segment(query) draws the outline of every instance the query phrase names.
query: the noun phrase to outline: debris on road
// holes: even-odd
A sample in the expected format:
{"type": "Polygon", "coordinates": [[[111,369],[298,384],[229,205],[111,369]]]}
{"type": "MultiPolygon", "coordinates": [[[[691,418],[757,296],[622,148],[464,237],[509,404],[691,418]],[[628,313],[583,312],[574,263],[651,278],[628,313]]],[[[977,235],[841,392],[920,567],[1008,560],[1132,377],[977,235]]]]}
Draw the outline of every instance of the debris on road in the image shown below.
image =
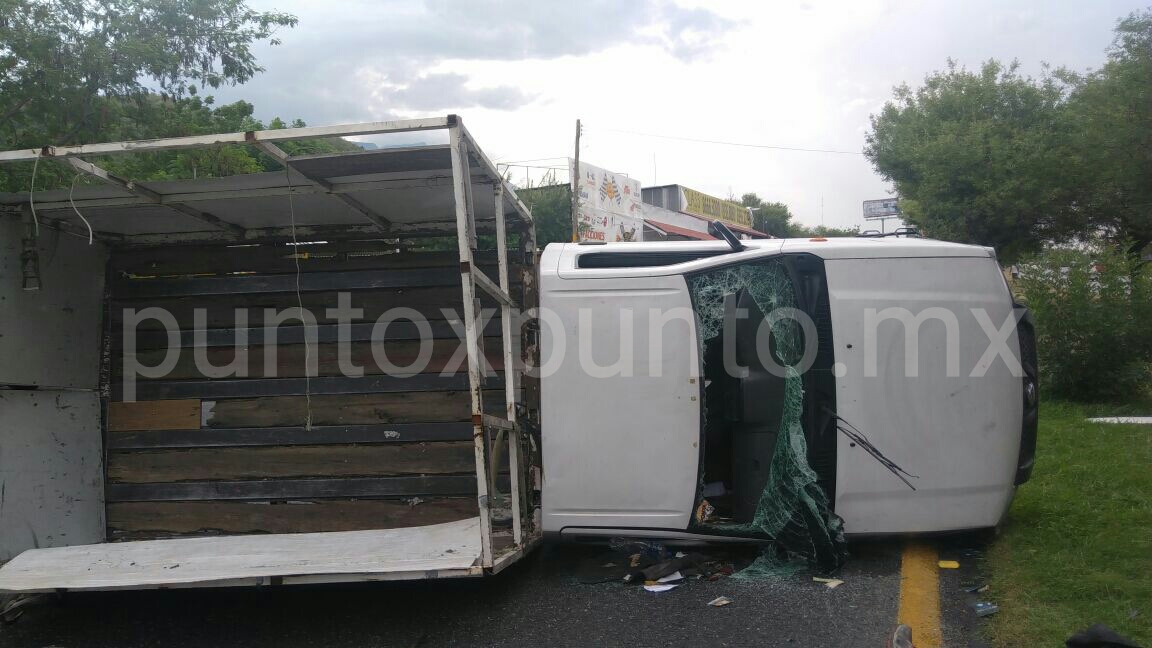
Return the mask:
{"type": "Polygon", "coordinates": [[[834,589],[844,583],[843,580],[831,578],[814,577],[811,579],[815,582],[822,583],[829,589],[834,589]]]}
{"type": "Polygon", "coordinates": [[[958,561],[950,560],[938,560],[938,567],[941,569],[960,569],[960,564],[958,561]]]}
{"type": "Polygon", "coordinates": [[[672,555],[663,543],[659,542],[625,538],[618,537],[610,538],[609,547],[614,551],[625,553],[631,555],[638,554],[643,558],[654,561],[664,560],[668,558],[672,555]]]}
{"type": "Polygon", "coordinates": [[[914,648],[912,641],[912,629],[906,625],[902,624],[897,626],[892,635],[886,643],[885,648],[914,648]]]}
{"type": "Polygon", "coordinates": [[[982,593],[987,592],[990,588],[990,586],[986,584],[978,584],[973,586],[965,588],[965,592],[972,593],[982,593]]]}
{"type": "Polygon", "coordinates": [[[645,581],[644,589],[650,592],[664,592],[676,588],[684,583],[684,576],[678,571],[656,580],[645,581]]]}
{"type": "Polygon", "coordinates": [[[975,603],[973,607],[975,612],[978,617],[985,617],[993,615],[999,611],[999,606],[990,602],[982,602],[984,601],[975,603]]]}
{"type": "Polygon", "coordinates": [[[708,603],[709,606],[716,607],[722,607],[728,605],[732,603],[731,599],[725,596],[721,596],[714,599],[708,603]]]}

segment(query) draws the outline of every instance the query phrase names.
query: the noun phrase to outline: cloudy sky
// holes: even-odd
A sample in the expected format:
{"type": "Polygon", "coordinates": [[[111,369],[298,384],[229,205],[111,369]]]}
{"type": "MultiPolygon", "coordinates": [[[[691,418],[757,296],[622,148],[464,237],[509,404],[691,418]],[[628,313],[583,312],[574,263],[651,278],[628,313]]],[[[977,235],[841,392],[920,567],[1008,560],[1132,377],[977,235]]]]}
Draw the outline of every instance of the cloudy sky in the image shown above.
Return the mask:
{"type": "MultiPolygon", "coordinates": [[[[892,87],[904,81],[914,85],[951,58],[971,68],[989,58],[1018,59],[1027,73],[1038,74],[1043,62],[1081,70],[1101,64],[1117,19],[1143,7],[1139,0],[982,0],[923,2],[904,0],[784,0],[765,2],[718,0],[584,0],[564,3],[541,0],[455,0],[361,1],[249,0],[253,8],[289,11],[300,17],[299,27],[280,33],[281,46],[259,46],[258,58],[267,71],[246,85],[214,92],[220,102],[243,98],[256,104],[258,118],[299,118],[316,125],[459,113],[486,153],[497,162],[542,167],[561,164],[572,152],[575,119],[585,122],[581,159],[637,178],[645,185],[678,183],[723,197],[753,191],[765,199],[784,201],[804,224],[861,225],[861,200],[887,197],[889,189],[860,154],[870,117],[890,97],[892,87]],[[823,153],[705,144],[690,139],[847,152],[823,153]]],[[[515,179],[540,176],[546,169],[511,167],[515,179]]]]}

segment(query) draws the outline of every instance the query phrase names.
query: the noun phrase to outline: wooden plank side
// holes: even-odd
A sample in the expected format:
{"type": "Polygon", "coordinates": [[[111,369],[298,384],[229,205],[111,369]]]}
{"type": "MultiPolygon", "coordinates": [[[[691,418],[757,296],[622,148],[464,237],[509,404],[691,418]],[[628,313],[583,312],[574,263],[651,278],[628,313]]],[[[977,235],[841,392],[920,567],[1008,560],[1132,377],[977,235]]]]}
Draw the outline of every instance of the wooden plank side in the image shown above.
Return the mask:
{"type": "MultiPolygon", "coordinates": [[[[157,277],[201,274],[212,275],[246,272],[281,273],[295,271],[297,261],[303,272],[369,269],[455,267],[459,264],[456,252],[397,252],[397,244],[387,241],[347,241],[323,245],[293,246],[287,244],[230,246],[204,245],[139,249],[118,251],[111,256],[111,268],[116,272],[144,277],[157,277]]],[[[477,264],[492,265],[496,262],[494,251],[477,252],[477,264]]]]}
{"type": "MultiPolygon", "coordinates": [[[[246,310],[250,328],[265,326],[264,309],[273,309],[276,313],[299,307],[294,293],[269,293],[271,294],[223,295],[208,298],[195,297],[154,298],[142,300],[118,300],[114,297],[111,312],[114,334],[120,338],[126,309],[132,309],[138,313],[145,308],[158,307],[171,314],[180,330],[194,330],[196,309],[204,309],[206,328],[231,328],[237,325],[236,309],[246,310]]],[[[401,307],[413,308],[430,321],[446,319],[445,308],[457,318],[461,317],[462,307],[459,287],[443,287],[351,291],[350,307],[364,309],[362,321],[375,322],[390,309],[401,307]]],[[[315,317],[318,324],[337,323],[337,315],[327,311],[339,307],[339,291],[301,293],[300,301],[305,309],[315,317]]],[[[163,324],[154,319],[140,321],[136,330],[163,330],[163,324]]],[[[497,309],[497,302],[481,295],[482,303],[486,308],[497,309]]],[[[298,320],[291,319],[284,322],[286,326],[298,325],[298,320]]]]}
{"type": "Polygon", "coordinates": [[[437,498],[413,504],[403,501],[372,500],[330,501],[312,501],[277,504],[227,501],[183,502],[122,502],[109,504],[107,522],[111,538],[120,540],[142,539],[189,535],[325,532],[401,528],[444,523],[477,516],[478,508],[475,498],[437,498]]]}
{"type": "Polygon", "coordinates": [[[345,477],[467,473],[475,469],[472,442],[441,442],[387,445],[371,445],[218,448],[117,452],[110,452],[107,459],[107,479],[113,483],[160,483],[192,481],[294,478],[301,477],[345,477]]]}
{"type": "Polygon", "coordinates": [[[139,299],[180,296],[209,297],[240,294],[314,292],[340,290],[408,289],[452,285],[452,280],[459,277],[455,268],[414,268],[410,269],[366,270],[273,274],[238,274],[218,276],[198,276],[144,279],[118,279],[113,286],[113,293],[119,299],[139,299]]]}
{"type": "Polygon", "coordinates": [[[168,400],[129,402],[111,402],[108,406],[108,431],[113,432],[161,429],[185,430],[201,428],[201,400],[168,400]]]}
{"type": "MultiPolygon", "coordinates": [[[[184,330],[179,333],[180,349],[191,349],[197,347],[236,347],[238,340],[244,340],[243,346],[261,346],[265,344],[265,329],[261,327],[250,327],[242,329],[224,328],[207,329],[202,331],[184,330]]],[[[415,324],[407,320],[396,320],[388,325],[386,329],[375,337],[383,342],[419,340],[422,334],[415,324]]],[[[136,347],[138,351],[167,349],[170,341],[167,332],[163,330],[146,330],[142,328],[136,332],[136,347]]],[[[293,345],[304,344],[306,329],[290,320],[275,330],[275,342],[280,345],[293,345]]],[[[319,324],[307,328],[308,339],[314,339],[318,345],[340,341],[339,324],[319,324]]],[[[355,321],[348,326],[346,338],[351,342],[369,342],[374,339],[376,323],[355,321]]],[[[462,333],[458,333],[448,320],[429,320],[428,324],[433,340],[460,340],[462,333]]],[[[501,336],[501,324],[498,316],[493,316],[484,328],[484,336],[497,337],[501,336]]],[[[122,335],[117,335],[113,341],[114,352],[122,353],[123,342],[122,335]]]]}
{"type": "MultiPolygon", "coordinates": [[[[274,378],[303,377],[306,357],[316,363],[318,376],[343,376],[339,355],[340,345],[330,343],[315,345],[292,344],[275,346],[252,345],[242,348],[241,363],[236,364],[245,378],[274,378]],[[272,362],[275,371],[267,373],[265,369],[266,360],[272,362]]],[[[384,360],[394,366],[387,369],[393,372],[414,373],[418,367],[414,364],[420,357],[422,346],[419,341],[412,340],[382,341],[374,354],[372,342],[354,342],[346,345],[350,366],[361,368],[365,375],[379,375],[387,372],[377,361],[376,354],[382,352],[384,360]]],[[[211,347],[198,352],[193,349],[182,349],[172,370],[165,375],[154,378],[137,378],[141,382],[154,379],[170,380],[208,379],[198,366],[197,355],[202,355],[210,367],[231,367],[237,356],[236,347],[211,347]]],[[[421,373],[440,373],[449,368],[453,374],[467,367],[460,339],[429,340],[429,357],[421,373]]],[[[142,367],[159,367],[169,353],[165,350],[139,351],[131,356],[124,356],[124,362],[118,362],[114,368],[114,377],[122,377],[125,363],[133,359],[142,367]]],[[[498,370],[502,368],[503,362],[499,348],[489,350],[489,367],[498,370]]]]}
{"type": "MultiPolygon", "coordinates": [[[[465,392],[416,392],[381,394],[325,395],[311,397],[312,425],[352,425],[367,424],[470,421],[471,412],[470,395],[465,392]]],[[[205,427],[224,428],[304,426],[308,401],[304,396],[285,396],[250,399],[233,399],[210,402],[205,406],[205,427]]],[[[499,404],[492,413],[499,414],[502,409],[502,391],[485,392],[485,401],[499,404]]]]}
{"type": "Polygon", "coordinates": [[[129,501],[265,500],[296,500],[320,498],[328,499],[457,496],[476,495],[476,479],[474,475],[421,476],[331,478],[227,481],[175,482],[171,483],[113,483],[106,486],[106,498],[108,502],[129,501]]]}
{"type": "Polygon", "coordinates": [[[447,422],[443,423],[425,423],[292,427],[250,428],[204,428],[192,430],[157,430],[110,432],[107,437],[107,449],[112,450],[131,450],[206,447],[240,447],[354,444],[400,443],[471,440],[474,428],[470,422],[447,422]]]}
{"type": "MultiPolygon", "coordinates": [[[[369,394],[433,391],[457,391],[468,387],[466,376],[459,374],[444,375],[431,373],[410,375],[372,375],[355,378],[339,376],[332,377],[257,379],[231,380],[153,381],[138,383],[135,388],[136,398],[140,400],[252,398],[309,394],[315,395],[369,394]]],[[[504,381],[499,373],[484,378],[484,386],[496,388],[504,381]]],[[[123,396],[123,383],[113,383],[112,398],[119,401],[123,396]]]]}

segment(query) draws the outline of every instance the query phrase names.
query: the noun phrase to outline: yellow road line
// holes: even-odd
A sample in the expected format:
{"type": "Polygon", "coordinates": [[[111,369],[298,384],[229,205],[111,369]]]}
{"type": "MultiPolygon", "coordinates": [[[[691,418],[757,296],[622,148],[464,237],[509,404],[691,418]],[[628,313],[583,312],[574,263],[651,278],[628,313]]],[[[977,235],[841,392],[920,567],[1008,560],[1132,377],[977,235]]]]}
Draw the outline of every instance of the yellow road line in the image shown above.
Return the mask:
{"type": "Polygon", "coordinates": [[[918,542],[909,542],[905,547],[902,555],[900,599],[898,622],[910,626],[913,632],[913,642],[916,648],[941,648],[943,644],[940,619],[940,600],[938,562],[938,555],[936,549],[930,545],[918,542]]]}

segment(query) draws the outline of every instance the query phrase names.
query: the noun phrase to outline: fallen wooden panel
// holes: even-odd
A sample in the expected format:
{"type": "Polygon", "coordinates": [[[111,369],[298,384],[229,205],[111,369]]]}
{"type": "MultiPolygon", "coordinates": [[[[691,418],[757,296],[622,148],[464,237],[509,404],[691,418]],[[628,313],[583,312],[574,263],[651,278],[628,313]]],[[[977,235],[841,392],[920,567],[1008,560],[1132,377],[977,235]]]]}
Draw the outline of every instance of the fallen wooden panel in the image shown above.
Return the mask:
{"type": "Polygon", "coordinates": [[[371,500],[298,502],[278,504],[226,501],[222,502],[134,502],[112,503],[108,506],[108,525],[112,538],[164,537],[185,534],[204,534],[331,532],[399,528],[432,525],[474,517],[479,513],[476,497],[436,499],[411,503],[403,501],[371,500]]]}
{"type": "Polygon", "coordinates": [[[108,455],[107,474],[109,481],[115,483],[157,483],[189,481],[264,479],[303,477],[373,476],[466,473],[475,471],[475,449],[472,441],[362,446],[354,445],[218,448],[113,452],[108,455]]]}
{"type": "Polygon", "coordinates": [[[191,584],[210,585],[246,579],[274,578],[287,576],[363,574],[368,581],[374,574],[425,579],[427,572],[466,574],[480,572],[472,569],[480,556],[479,517],[437,525],[399,529],[321,533],[232,536],[111,543],[28,550],[0,568],[0,592],[41,592],[59,590],[91,590],[125,588],[149,588],[191,584]]]}
{"type": "Polygon", "coordinates": [[[187,430],[200,428],[201,424],[201,402],[197,400],[161,400],[144,402],[111,402],[108,407],[108,431],[133,431],[159,429],[187,430]]]}

